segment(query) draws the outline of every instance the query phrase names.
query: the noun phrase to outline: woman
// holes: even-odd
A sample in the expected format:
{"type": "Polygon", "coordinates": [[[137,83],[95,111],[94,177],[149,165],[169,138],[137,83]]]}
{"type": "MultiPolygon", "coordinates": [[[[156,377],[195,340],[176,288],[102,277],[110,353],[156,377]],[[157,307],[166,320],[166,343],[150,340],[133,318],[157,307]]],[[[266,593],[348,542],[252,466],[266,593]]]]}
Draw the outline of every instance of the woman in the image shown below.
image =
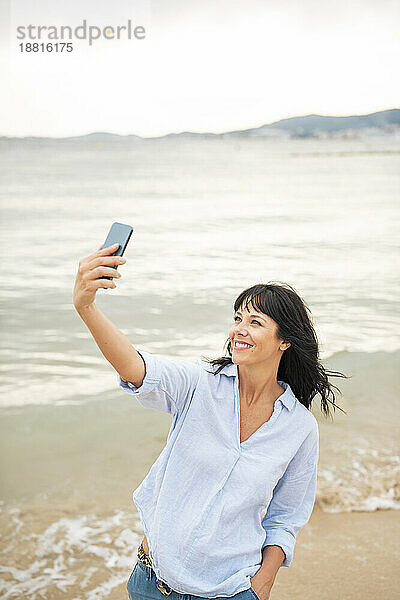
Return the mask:
{"type": "Polygon", "coordinates": [[[103,354],[119,374],[119,384],[127,393],[135,395],[142,405],[172,414],[173,419],[166,446],[133,496],[143,524],[145,535],[138,551],[138,560],[126,586],[130,599],[154,599],[169,595],[175,600],[194,600],[231,597],[240,600],[268,600],[279,567],[291,565],[297,533],[309,520],[315,501],[319,447],[318,423],[309,409],[315,394],[320,393],[322,410],[327,417],[330,413],[328,401],[336,408],[335,395],[326,375],[345,376],[340,373],[325,371],[319,362],[318,342],[304,302],[290,286],[277,284],[257,285],[242,292],[234,304],[234,319],[230,330],[226,356],[215,360],[172,360],[144,351],[137,352],[126,337],[107,319],[94,303],[97,288],[116,288],[113,280],[97,279],[102,276],[122,277],[112,266],[125,264],[126,259],[109,255],[116,249],[100,247],[97,252],[80,261],[74,292],[74,306],[89,329],[103,354]],[[269,505],[262,521],[261,512],[269,505]]]}

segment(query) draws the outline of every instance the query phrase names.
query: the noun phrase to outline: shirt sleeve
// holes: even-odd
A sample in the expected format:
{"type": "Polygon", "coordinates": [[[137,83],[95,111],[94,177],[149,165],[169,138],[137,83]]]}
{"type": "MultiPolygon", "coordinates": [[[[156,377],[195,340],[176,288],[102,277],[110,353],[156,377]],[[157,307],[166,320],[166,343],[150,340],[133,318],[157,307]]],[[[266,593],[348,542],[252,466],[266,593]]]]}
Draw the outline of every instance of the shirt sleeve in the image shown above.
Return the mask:
{"type": "Polygon", "coordinates": [[[123,380],[118,373],[119,385],[125,392],[136,396],[139,402],[143,407],[150,408],[174,415],[182,410],[186,402],[192,395],[197,385],[200,376],[201,364],[201,359],[197,358],[190,360],[171,360],[160,355],[141,350],[139,353],[145,364],[146,373],[141,386],[137,387],[131,382],[123,380]]]}
{"type": "Polygon", "coordinates": [[[262,549],[268,545],[279,545],[285,554],[285,558],[280,566],[289,567],[292,562],[297,533],[309,520],[315,503],[317,480],[317,474],[319,451],[319,437],[317,420],[313,432],[309,434],[288,466],[283,475],[274,488],[272,497],[262,522],[263,527],[266,533],[266,537],[262,549]]]}

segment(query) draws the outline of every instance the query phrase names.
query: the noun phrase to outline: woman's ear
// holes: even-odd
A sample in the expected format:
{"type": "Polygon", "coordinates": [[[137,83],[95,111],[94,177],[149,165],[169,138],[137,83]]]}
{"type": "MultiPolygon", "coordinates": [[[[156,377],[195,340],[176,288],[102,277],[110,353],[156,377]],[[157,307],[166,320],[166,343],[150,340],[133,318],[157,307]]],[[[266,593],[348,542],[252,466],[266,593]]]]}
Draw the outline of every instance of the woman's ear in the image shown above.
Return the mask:
{"type": "Polygon", "coordinates": [[[285,350],[291,346],[290,342],[283,342],[285,343],[281,344],[280,348],[281,350],[285,350]]]}

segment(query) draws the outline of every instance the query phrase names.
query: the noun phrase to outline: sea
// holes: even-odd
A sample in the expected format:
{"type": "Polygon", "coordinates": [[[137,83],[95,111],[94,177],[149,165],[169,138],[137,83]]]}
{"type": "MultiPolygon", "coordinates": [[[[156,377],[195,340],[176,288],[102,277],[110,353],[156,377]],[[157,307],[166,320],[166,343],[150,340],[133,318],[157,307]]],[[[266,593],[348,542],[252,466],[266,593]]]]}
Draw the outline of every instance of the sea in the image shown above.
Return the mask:
{"type": "Polygon", "coordinates": [[[171,422],[169,415],[145,408],[119,388],[117,372],[106,361],[73,306],[72,295],[79,260],[98,250],[114,221],[130,224],[134,230],[115,289],[98,291],[96,303],[137,348],[174,358],[221,357],[233,314],[233,302],[241,290],[256,283],[285,282],[295,288],[309,308],[319,340],[321,361],[326,368],[344,373],[348,378],[330,378],[338,388],[334,418],[324,418],[317,396],[311,409],[320,424],[320,454],[316,506],[327,513],[400,509],[399,387],[399,231],[400,139],[394,136],[345,139],[272,139],[237,136],[170,136],[158,139],[97,135],[71,139],[0,139],[0,242],[1,252],[0,523],[1,529],[0,598],[91,600],[105,599],[129,577],[144,530],[131,496],[164,447],[171,422]]]}

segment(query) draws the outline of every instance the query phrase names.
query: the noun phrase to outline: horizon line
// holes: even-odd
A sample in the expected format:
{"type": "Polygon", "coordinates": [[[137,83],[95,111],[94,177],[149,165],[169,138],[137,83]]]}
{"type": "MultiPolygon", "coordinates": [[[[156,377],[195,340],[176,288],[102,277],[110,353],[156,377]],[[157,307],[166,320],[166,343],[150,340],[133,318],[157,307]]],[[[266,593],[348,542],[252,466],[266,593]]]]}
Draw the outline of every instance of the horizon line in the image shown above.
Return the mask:
{"type": "Polygon", "coordinates": [[[160,135],[148,136],[143,136],[133,133],[128,133],[122,134],[109,131],[93,131],[86,133],[62,136],[40,135],[33,135],[13,136],[0,134],[0,139],[25,139],[29,138],[38,139],[48,139],[59,140],[86,137],[94,135],[107,135],[119,137],[134,137],[145,140],[148,139],[159,139],[173,135],[181,135],[185,134],[217,136],[221,135],[230,134],[259,129],[266,126],[271,126],[281,122],[293,119],[299,119],[309,117],[336,118],[354,118],[374,115],[385,112],[400,110],[400,108],[393,107],[391,108],[383,109],[376,111],[359,114],[343,114],[339,115],[310,113],[286,117],[270,122],[264,122],[259,125],[251,126],[245,128],[229,130],[219,132],[205,131],[195,131],[183,130],[178,132],[174,131],[160,135]]]}

